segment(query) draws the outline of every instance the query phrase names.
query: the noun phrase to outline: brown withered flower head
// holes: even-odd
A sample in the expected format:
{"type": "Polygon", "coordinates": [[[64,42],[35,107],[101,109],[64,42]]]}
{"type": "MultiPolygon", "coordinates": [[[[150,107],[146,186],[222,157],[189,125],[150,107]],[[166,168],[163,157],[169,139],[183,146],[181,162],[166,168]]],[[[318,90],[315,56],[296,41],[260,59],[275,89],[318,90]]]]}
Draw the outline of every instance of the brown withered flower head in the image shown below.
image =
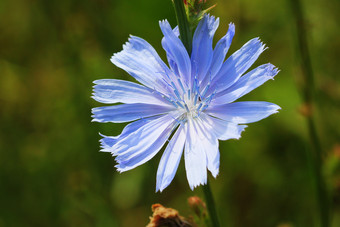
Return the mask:
{"type": "Polygon", "coordinates": [[[184,217],[180,216],[177,210],[171,208],[167,208],[163,206],[160,204],[153,204],[152,207],[153,214],[150,218],[150,223],[145,227],[194,227],[187,221],[186,221],[184,217]]]}

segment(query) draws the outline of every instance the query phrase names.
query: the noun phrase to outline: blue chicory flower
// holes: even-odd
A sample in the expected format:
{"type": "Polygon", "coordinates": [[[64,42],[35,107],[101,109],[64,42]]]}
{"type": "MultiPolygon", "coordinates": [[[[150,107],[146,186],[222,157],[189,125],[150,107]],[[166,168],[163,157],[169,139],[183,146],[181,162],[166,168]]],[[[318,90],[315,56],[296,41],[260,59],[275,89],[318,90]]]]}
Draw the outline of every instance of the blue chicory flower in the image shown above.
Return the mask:
{"type": "Polygon", "coordinates": [[[111,152],[117,162],[116,168],[120,172],[130,170],[146,162],[156,155],[163,146],[167,143],[159,164],[157,175],[156,191],[162,191],[172,182],[184,150],[186,175],[191,189],[202,184],[206,184],[207,178],[207,168],[215,178],[219,172],[220,157],[218,140],[239,139],[243,130],[247,127],[245,124],[258,121],[278,111],[280,107],[274,104],[266,102],[250,101],[234,102],[239,98],[248,93],[276,75],[279,71],[270,63],[262,65],[246,73],[246,72],[265,49],[265,45],[257,38],[252,39],[237,51],[224,61],[235,32],[235,26],[231,23],[226,35],[220,39],[214,48],[212,47],[213,37],[219,23],[219,19],[209,15],[205,15],[198,25],[193,36],[192,53],[190,57],[179,38],[178,28],[172,29],[167,20],[160,21],[160,27],[164,35],[162,45],[167,55],[169,67],[164,63],[151,45],[139,37],[131,36],[121,52],[114,54],[111,59],[112,63],[124,70],[142,84],[116,79],[103,79],[95,81],[93,98],[99,102],[107,104],[122,103],[117,105],[99,107],[92,110],[94,122],[112,122],[117,123],[134,121],[125,127],[119,136],[105,136],[101,139],[102,151],[111,152]]]}

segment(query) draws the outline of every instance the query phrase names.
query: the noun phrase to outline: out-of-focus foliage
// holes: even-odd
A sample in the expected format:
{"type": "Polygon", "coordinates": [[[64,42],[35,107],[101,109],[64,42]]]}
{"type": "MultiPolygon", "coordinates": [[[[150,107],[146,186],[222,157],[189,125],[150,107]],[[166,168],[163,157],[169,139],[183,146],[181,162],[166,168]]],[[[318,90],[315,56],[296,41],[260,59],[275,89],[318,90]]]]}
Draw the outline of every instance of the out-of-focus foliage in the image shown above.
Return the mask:
{"type": "MultiPolygon", "coordinates": [[[[140,36],[151,43],[165,60],[165,55],[160,45],[161,34],[157,21],[166,18],[175,26],[175,17],[170,0],[160,1],[66,0],[62,1],[50,0],[1,0],[0,5],[0,177],[0,226],[145,226],[151,213],[151,204],[158,203],[177,209],[182,215],[189,216],[190,210],[186,202],[189,196],[202,194],[200,188],[191,191],[186,181],[183,161],[173,182],[163,193],[155,193],[156,172],[161,153],[147,164],[123,174],[115,172],[113,159],[109,153],[99,153],[99,131],[108,135],[118,135],[124,125],[91,123],[90,108],[100,105],[90,98],[92,81],[101,78],[133,79],[109,62],[110,56],[121,49],[129,34],[140,36]]],[[[209,3],[218,5],[210,12],[222,19],[215,38],[223,37],[231,20],[236,26],[236,33],[230,52],[235,51],[251,38],[259,36],[269,47],[255,64],[271,62],[282,70],[274,81],[270,81],[245,97],[244,100],[266,100],[280,105],[282,109],[279,113],[248,127],[240,140],[220,142],[221,160],[220,174],[211,184],[223,226],[254,227],[278,226],[287,223],[293,226],[316,226],[317,220],[314,184],[306,154],[309,150],[309,140],[304,118],[300,113],[303,106],[300,94],[301,77],[297,45],[296,28],[288,0],[220,0],[209,3]]],[[[304,0],[303,4],[308,26],[307,31],[316,83],[318,107],[313,109],[316,114],[318,131],[326,157],[325,175],[333,193],[333,226],[340,226],[340,178],[339,174],[340,102],[339,68],[340,48],[339,18],[340,4],[337,0],[315,1],[304,0]]]]}

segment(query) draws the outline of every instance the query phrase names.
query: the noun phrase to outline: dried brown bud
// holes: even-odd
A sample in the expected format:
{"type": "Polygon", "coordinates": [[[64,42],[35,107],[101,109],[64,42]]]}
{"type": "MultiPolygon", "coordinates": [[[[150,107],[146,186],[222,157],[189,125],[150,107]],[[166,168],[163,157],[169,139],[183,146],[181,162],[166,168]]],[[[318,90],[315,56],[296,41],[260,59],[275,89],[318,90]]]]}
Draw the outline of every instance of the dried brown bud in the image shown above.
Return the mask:
{"type": "Polygon", "coordinates": [[[150,217],[150,223],[145,227],[159,227],[163,226],[172,227],[192,227],[192,225],[179,215],[178,211],[174,209],[165,207],[160,204],[153,204],[152,207],[153,215],[154,216],[150,217]]]}
{"type": "Polygon", "coordinates": [[[188,198],[188,203],[190,207],[198,217],[205,217],[207,214],[206,205],[200,198],[196,196],[193,196],[188,198]]]}

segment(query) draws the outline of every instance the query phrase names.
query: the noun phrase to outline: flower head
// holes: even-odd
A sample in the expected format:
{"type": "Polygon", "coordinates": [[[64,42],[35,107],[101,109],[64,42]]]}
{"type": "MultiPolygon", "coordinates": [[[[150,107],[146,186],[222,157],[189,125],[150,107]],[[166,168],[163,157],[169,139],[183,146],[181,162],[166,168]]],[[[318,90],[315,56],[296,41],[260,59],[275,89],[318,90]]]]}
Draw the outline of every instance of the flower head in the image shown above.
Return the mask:
{"type": "Polygon", "coordinates": [[[212,46],[213,37],[220,20],[206,14],[198,25],[193,37],[192,52],[190,57],[180,39],[178,29],[172,29],[166,20],[160,22],[160,27],[164,35],[162,45],[167,55],[169,66],[164,63],[150,44],[139,37],[131,36],[121,52],[114,54],[111,59],[112,63],[124,70],[137,80],[140,84],[127,81],[112,79],[104,79],[95,81],[93,98],[99,102],[107,104],[120,104],[95,108],[92,110],[94,122],[132,122],[125,127],[119,136],[105,136],[101,139],[102,151],[111,152],[117,162],[116,168],[120,173],[134,168],[146,162],[156,155],[165,144],[165,148],[158,167],[157,176],[156,191],[163,191],[173,179],[184,151],[186,175],[191,189],[207,182],[207,168],[215,178],[219,171],[219,140],[239,139],[242,131],[246,128],[246,124],[258,121],[278,111],[280,107],[274,104],[266,102],[234,102],[239,98],[248,93],[276,75],[279,71],[270,63],[262,65],[248,72],[246,72],[265,49],[264,45],[257,37],[251,40],[225,60],[226,55],[235,32],[234,24],[230,23],[227,34],[219,40],[215,47],[212,46]]]}

